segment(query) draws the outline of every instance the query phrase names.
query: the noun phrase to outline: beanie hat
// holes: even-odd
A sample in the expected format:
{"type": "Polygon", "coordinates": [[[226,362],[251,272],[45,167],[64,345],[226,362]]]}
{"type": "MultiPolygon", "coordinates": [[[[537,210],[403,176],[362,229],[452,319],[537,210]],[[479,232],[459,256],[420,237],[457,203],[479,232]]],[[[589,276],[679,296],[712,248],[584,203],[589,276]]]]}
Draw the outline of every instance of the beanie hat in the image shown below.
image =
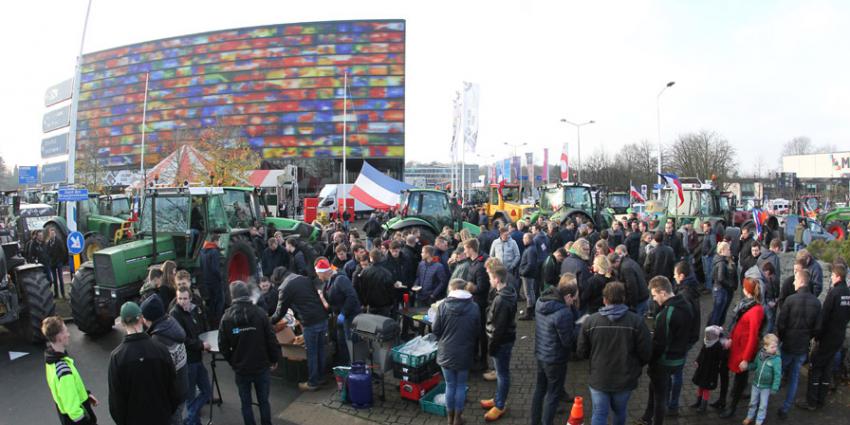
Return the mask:
{"type": "Polygon", "coordinates": [[[323,258],[319,260],[318,260],[315,265],[315,270],[317,273],[321,273],[326,272],[331,270],[331,266],[327,259],[323,258]]]}
{"type": "Polygon", "coordinates": [[[141,307],[142,316],[147,320],[152,322],[159,319],[165,315],[165,311],[164,306],[159,296],[160,295],[153,295],[145,300],[142,304],[141,307]]]}
{"type": "Polygon", "coordinates": [[[713,325],[705,328],[704,343],[706,347],[710,347],[714,345],[720,338],[720,337],[723,332],[723,328],[719,326],[713,325]]]}
{"type": "Polygon", "coordinates": [[[251,297],[251,290],[249,286],[245,282],[239,281],[234,281],[230,286],[230,290],[231,296],[233,300],[240,298],[251,297]]]}
{"type": "Polygon", "coordinates": [[[134,302],[130,301],[123,304],[120,310],[120,315],[122,322],[127,323],[132,323],[137,321],[142,314],[140,307],[134,302]]]}

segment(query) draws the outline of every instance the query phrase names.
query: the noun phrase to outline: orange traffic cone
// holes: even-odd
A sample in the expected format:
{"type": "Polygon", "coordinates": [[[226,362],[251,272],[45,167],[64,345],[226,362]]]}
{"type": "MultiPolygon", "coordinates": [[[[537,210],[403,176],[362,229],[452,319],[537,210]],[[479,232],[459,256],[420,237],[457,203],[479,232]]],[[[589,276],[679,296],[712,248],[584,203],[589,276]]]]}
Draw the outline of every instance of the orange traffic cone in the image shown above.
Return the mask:
{"type": "Polygon", "coordinates": [[[576,396],[572,407],[570,415],[567,422],[568,425],[582,425],[584,417],[583,410],[583,400],[581,396],[576,396]]]}

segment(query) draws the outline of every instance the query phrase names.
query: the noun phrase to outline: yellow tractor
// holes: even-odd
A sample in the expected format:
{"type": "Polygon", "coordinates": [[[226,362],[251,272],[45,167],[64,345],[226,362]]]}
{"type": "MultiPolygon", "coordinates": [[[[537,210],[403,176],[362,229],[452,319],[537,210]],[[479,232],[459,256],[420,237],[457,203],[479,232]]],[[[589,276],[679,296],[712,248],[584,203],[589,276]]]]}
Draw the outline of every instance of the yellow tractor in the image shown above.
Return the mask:
{"type": "Polygon", "coordinates": [[[513,183],[504,183],[500,184],[491,184],[489,188],[488,202],[483,207],[491,225],[495,219],[499,219],[504,223],[514,222],[537,209],[534,205],[522,203],[522,192],[519,184],[513,183]]]}

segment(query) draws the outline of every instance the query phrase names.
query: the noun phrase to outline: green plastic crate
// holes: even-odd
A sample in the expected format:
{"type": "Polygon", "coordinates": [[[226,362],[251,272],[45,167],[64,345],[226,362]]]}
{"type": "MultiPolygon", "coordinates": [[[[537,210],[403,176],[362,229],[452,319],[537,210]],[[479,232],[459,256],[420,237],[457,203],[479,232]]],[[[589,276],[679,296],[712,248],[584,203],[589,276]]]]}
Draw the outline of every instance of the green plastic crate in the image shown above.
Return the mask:
{"type": "Polygon", "coordinates": [[[419,367],[437,358],[437,349],[430,353],[416,356],[401,352],[400,349],[406,345],[406,343],[395,347],[392,350],[392,358],[394,362],[407,366],[414,367],[419,367]]]}
{"type": "MultiPolygon", "coordinates": [[[[438,394],[445,393],[446,387],[446,383],[443,381],[423,396],[420,400],[420,407],[422,412],[445,417],[447,415],[446,406],[434,403],[434,399],[438,394]]],[[[464,390],[466,396],[469,388],[467,385],[464,390]]]]}

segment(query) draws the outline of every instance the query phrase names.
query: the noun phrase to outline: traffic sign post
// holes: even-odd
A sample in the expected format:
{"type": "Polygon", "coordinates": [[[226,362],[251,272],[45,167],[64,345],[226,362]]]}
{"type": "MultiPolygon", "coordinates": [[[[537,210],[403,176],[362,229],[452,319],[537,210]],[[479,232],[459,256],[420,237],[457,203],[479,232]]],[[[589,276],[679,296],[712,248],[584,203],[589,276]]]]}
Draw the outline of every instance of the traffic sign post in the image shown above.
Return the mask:
{"type": "Polygon", "coordinates": [[[83,201],[87,200],[89,194],[87,189],[69,188],[60,188],[58,191],[58,202],[72,202],[83,201]]]}
{"type": "Polygon", "coordinates": [[[75,255],[79,254],[83,251],[85,243],[83,235],[77,231],[73,231],[68,235],[67,240],[67,246],[69,253],[75,255]]]}

